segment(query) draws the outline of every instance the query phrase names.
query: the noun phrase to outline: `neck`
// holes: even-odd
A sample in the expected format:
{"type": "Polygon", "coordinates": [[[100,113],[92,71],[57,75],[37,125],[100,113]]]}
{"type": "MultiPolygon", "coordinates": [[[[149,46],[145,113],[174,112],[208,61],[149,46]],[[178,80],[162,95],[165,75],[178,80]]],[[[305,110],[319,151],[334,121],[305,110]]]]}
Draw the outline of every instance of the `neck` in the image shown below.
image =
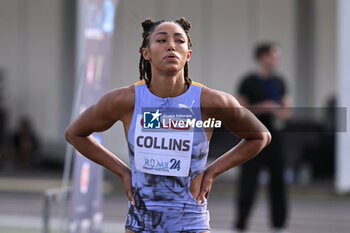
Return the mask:
{"type": "Polygon", "coordinates": [[[152,69],[152,81],[151,79],[149,90],[155,95],[163,98],[168,97],[175,97],[180,95],[186,92],[187,88],[187,86],[184,79],[183,68],[182,70],[176,73],[166,74],[162,74],[155,72],[152,69]]]}
{"type": "Polygon", "coordinates": [[[270,77],[273,72],[273,70],[268,67],[264,66],[260,66],[259,71],[259,72],[261,76],[266,78],[270,77]]]}

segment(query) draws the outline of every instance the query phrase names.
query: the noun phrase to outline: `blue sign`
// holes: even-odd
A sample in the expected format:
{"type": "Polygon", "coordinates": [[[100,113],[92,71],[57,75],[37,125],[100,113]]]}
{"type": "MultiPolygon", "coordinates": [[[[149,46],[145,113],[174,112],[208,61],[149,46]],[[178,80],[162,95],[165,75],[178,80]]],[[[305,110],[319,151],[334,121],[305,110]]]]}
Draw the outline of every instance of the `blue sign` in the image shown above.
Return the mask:
{"type": "Polygon", "coordinates": [[[148,128],[154,129],[161,128],[161,123],[160,116],[163,114],[159,112],[159,110],[158,108],[156,112],[144,112],[143,121],[143,128],[147,129],[148,128]]]}

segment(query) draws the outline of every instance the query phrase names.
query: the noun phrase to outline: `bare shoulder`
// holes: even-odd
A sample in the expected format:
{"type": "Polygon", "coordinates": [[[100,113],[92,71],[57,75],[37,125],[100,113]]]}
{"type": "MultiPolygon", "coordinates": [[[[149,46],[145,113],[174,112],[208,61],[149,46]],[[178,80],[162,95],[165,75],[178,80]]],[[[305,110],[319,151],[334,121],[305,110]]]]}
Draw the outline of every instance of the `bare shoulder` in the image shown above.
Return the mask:
{"type": "Polygon", "coordinates": [[[237,100],[231,95],[225,92],[209,88],[204,86],[202,89],[201,102],[202,107],[205,108],[236,108],[241,107],[241,106],[237,100]]]}
{"type": "Polygon", "coordinates": [[[101,99],[101,101],[105,101],[110,104],[114,105],[123,106],[133,105],[135,97],[135,92],[134,85],[130,85],[132,86],[123,87],[112,90],[106,93],[101,99]]]}
{"type": "Polygon", "coordinates": [[[132,86],[123,87],[112,90],[108,92],[100,99],[96,105],[97,110],[103,115],[110,118],[114,118],[120,119],[128,112],[133,110],[135,97],[135,92],[134,85],[130,85],[132,86]]]}

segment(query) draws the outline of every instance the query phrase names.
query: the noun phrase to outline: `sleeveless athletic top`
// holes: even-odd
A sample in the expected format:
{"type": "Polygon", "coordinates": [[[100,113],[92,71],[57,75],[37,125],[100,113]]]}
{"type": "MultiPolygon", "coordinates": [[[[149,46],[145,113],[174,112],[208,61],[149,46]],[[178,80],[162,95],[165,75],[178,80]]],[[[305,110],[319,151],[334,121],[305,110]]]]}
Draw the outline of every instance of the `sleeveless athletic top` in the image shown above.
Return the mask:
{"type": "Polygon", "coordinates": [[[200,103],[202,85],[193,81],[185,93],[176,97],[161,98],[151,93],[144,81],[140,81],[135,84],[135,102],[133,116],[128,135],[129,156],[132,176],[132,184],[135,206],[129,205],[129,210],[126,220],[125,228],[137,232],[196,232],[210,231],[209,222],[209,214],[206,200],[199,205],[189,190],[191,182],[195,177],[204,171],[207,159],[209,144],[204,128],[189,129],[194,120],[201,120],[200,103]],[[186,119],[181,124],[178,119],[186,119]]]}

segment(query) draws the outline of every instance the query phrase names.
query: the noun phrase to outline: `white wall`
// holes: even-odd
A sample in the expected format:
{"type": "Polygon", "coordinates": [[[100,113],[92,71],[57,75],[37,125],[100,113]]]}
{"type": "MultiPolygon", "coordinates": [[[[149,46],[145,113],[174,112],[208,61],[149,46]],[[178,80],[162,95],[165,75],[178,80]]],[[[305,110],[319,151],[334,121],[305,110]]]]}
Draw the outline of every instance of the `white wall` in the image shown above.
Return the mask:
{"type": "Polygon", "coordinates": [[[315,73],[314,86],[314,107],[325,107],[326,103],[332,95],[336,95],[338,80],[336,73],[336,37],[336,1],[331,0],[314,0],[315,6],[315,43],[315,52],[314,56],[315,60],[314,75],[315,73]]]}
{"type": "Polygon", "coordinates": [[[6,117],[11,118],[18,115],[20,110],[20,105],[23,105],[20,100],[25,92],[25,85],[20,85],[21,82],[25,82],[25,79],[20,80],[19,77],[21,73],[20,58],[20,44],[19,13],[19,5],[18,1],[6,1],[2,0],[0,3],[0,68],[5,70],[5,84],[6,88],[4,88],[5,93],[2,93],[6,106],[13,106],[11,115],[6,117]]]}
{"type": "MultiPolygon", "coordinates": [[[[72,49],[72,45],[68,43],[74,40],[66,40],[67,36],[64,32],[63,24],[65,15],[63,11],[64,1],[58,0],[39,0],[33,1],[11,0],[0,0],[0,67],[4,67],[6,71],[6,82],[5,105],[7,109],[8,129],[12,131],[21,117],[26,116],[30,118],[39,137],[43,144],[50,143],[62,143],[64,128],[69,117],[71,102],[71,94],[74,77],[72,75],[73,65],[65,63],[71,61],[72,53],[65,50],[72,49]],[[62,58],[64,55],[69,57],[62,58]]],[[[70,24],[64,28],[72,28],[70,24]]]]}

